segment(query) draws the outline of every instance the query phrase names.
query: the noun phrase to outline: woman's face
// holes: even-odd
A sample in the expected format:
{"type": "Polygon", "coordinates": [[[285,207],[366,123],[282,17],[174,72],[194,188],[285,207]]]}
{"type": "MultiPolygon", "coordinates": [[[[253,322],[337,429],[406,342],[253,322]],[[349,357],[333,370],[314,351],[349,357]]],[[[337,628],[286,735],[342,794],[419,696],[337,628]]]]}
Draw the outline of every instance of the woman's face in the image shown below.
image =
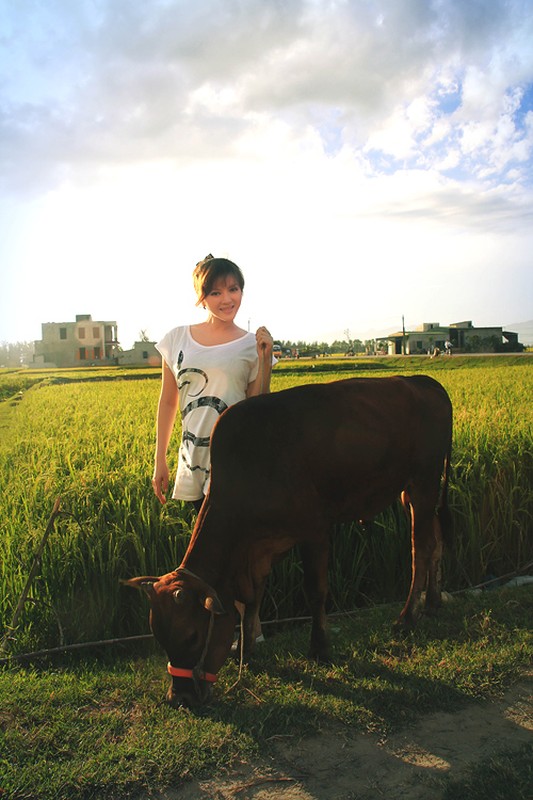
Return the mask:
{"type": "Polygon", "coordinates": [[[218,279],[214,284],[210,293],[204,298],[204,304],[211,316],[226,322],[232,322],[234,319],[240,307],[242,300],[242,291],[235,277],[231,275],[227,275],[218,279]]]}

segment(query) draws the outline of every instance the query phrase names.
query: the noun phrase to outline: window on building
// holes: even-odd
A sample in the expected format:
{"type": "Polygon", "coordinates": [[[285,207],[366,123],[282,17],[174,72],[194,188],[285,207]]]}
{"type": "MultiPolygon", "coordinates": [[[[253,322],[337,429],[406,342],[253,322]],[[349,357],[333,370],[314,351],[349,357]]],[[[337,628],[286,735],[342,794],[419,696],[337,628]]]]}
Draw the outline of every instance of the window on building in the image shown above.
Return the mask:
{"type": "Polygon", "coordinates": [[[79,356],[80,360],[86,360],[86,348],[84,347],[80,347],[79,350],[79,356]]]}
{"type": "Polygon", "coordinates": [[[94,359],[97,360],[101,359],[101,348],[97,346],[95,347],[94,348],[94,359]]]}
{"type": "Polygon", "coordinates": [[[93,327],[93,337],[94,339],[98,339],[99,338],[100,330],[98,327],[93,327]]]}
{"type": "Polygon", "coordinates": [[[149,356],[148,357],[148,353],[147,351],[143,351],[142,356],[142,358],[146,360],[149,356]]]}
{"type": "Polygon", "coordinates": [[[67,338],[67,328],[63,327],[59,328],[59,335],[61,340],[66,340],[67,338]]]}
{"type": "Polygon", "coordinates": [[[423,344],[422,340],[417,340],[416,343],[416,347],[418,350],[422,350],[423,348],[423,344]]]}
{"type": "Polygon", "coordinates": [[[85,328],[83,327],[79,327],[78,330],[78,335],[80,339],[84,339],[85,337],[85,328]]]}

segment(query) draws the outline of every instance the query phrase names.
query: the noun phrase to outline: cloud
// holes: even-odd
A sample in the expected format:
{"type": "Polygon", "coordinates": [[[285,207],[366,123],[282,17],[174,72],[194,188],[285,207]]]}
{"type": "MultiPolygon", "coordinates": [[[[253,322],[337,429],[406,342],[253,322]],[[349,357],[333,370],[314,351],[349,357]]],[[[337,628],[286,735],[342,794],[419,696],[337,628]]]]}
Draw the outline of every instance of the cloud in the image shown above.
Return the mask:
{"type": "Polygon", "coordinates": [[[1,171],[12,187],[28,188],[73,177],[102,163],[170,159],[177,163],[223,155],[239,155],[242,140],[246,143],[260,126],[286,124],[305,146],[309,129],[317,133],[325,151],[334,156],[343,147],[389,163],[389,169],[399,168],[395,162],[408,158],[440,170],[445,159],[436,144],[455,143],[454,158],[485,177],[531,158],[531,142],[515,118],[525,91],[518,82],[531,74],[532,11],[527,4],[500,0],[432,2],[384,0],[378,3],[247,0],[136,3],[131,0],[74,4],[57,0],[45,4],[24,0],[16,5],[5,3],[8,20],[3,62],[11,65],[4,77],[1,126],[4,149],[1,171]],[[450,113],[442,99],[451,95],[458,106],[450,113]]]}

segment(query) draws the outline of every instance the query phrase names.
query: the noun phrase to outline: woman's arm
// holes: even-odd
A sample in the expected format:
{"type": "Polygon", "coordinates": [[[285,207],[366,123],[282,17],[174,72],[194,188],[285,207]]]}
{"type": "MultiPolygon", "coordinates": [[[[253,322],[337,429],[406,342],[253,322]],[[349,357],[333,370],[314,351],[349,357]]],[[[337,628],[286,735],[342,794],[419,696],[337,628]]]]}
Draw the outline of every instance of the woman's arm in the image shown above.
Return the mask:
{"type": "Polygon", "coordinates": [[[163,360],[162,381],[157,413],[156,434],[156,443],[155,464],[152,483],[155,494],[162,504],[166,503],[166,494],[169,484],[169,472],[166,456],[177,412],[179,396],[175,377],[167,363],[163,360]]]}
{"type": "Polygon", "coordinates": [[[271,335],[265,327],[262,327],[257,330],[256,335],[257,349],[259,360],[259,366],[258,373],[255,379],[249,383],[246,393],[247,398],[270,392],[270,384],[272,369],[272,356],[273,340],[271,335]]]}

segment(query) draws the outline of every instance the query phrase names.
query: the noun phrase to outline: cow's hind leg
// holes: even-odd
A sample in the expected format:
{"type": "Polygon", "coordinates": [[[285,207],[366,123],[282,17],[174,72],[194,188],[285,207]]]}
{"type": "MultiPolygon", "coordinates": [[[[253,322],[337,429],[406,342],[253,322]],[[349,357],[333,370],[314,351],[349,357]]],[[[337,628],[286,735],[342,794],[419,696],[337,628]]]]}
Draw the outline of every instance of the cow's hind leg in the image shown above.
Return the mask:
{"type": "Polygon", "coordinates": [[[441,605],[441,590],[442,570],[441,566],[443,549],[443,540],[440,521],[435,514],[433,517],[433,548],[429,557],[425,609],[429,613],[436,612],[441,605]]]}
{"type": "Polygon", "coordinates": [[[439,523],[435,513],[435,499],[430,491],[413,491],[409,493],[402,492],[402,502],[409,512],[411,521],[412,571],[410,589],[407,600],[398,620],[399,624],[408,627],[414,626],[421,612],[422,601],[421,597],[423,590],[427,588],[426,599],[426,609],[435,610],[440,604],[440,577],[442,549],[442,538],[439,523]]]}
{"type": "Polygon", "coordinates": [[[330,663],[329,645],[326,630],[326,614],[325,607],[328,590],[327,572],[329,544],[326,536],[323,541],[301,544],[301,552],[304,570],[304,581],[306,594],[312,617],[312,626],[310,642],[309,657],[320,663],[330,663]]]}

